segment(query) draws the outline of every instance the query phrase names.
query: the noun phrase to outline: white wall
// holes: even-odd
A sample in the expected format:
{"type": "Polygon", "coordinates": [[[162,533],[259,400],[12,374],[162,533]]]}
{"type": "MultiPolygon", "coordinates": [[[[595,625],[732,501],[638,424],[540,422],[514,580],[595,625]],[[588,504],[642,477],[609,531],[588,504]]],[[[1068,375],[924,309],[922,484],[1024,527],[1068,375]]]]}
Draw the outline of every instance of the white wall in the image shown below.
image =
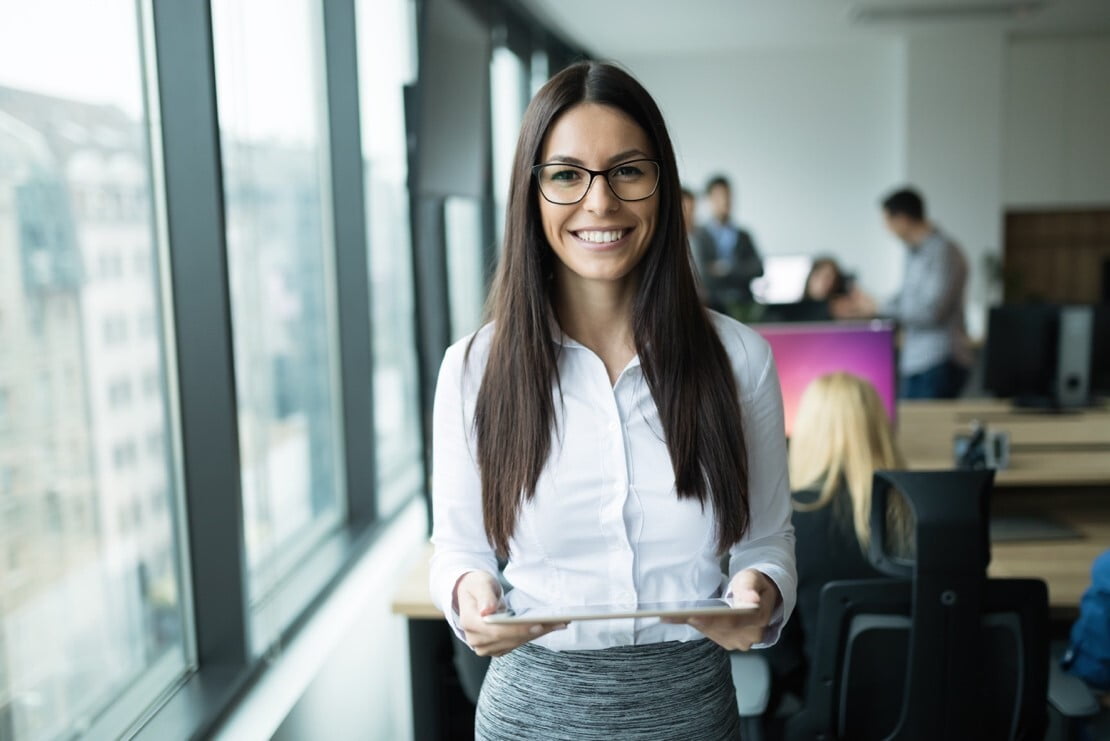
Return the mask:
{"type": "Polygon", "coordinates": [[[980,337],[984,329],[987,305],[992,298],[982,258],[988,253],[1000,254],[1002,243],[1001,164],[1002,95],[1004,76],[1004,41],[1000,33],[974,33],[910,38],[907,42],[905,179],[919,187],[925,196],[930,217],[963,247],[971,270],[968,287],[967,315],[970,334],[980,337]]]}
{"type": "Polygon", "coordinates": [[[1006,46],[1008,76],[1004,100],[1006,119],[1003,147],[1003,193],[1005,205],[1015,208],[1110,205],[1110,35],[1085,37],[1014,39],[1006,46]]]}
{"type": "Polygon", "coordinates": [[[620,60],[642,81],[661,106],[677,150],[682,179],[697,191],[711,174],[723,172],[733,180],[738,222],[750,228],[763,255],[831,252],[859,276],[865,288],[885,296],[901,277],[901,248],[882,229],[878,201],[882,194],[902,181],[904,150],[903,100],[904,58],[902,44],[894,40],[872,40],[856,44],[797,49],[768,49],[699,56],[624,58],[620,60]]]}
{"type": "Polygon", "coordinates": [[[1004,208],[1106,205],[1110,197],[1110,35],[1008,39],[999,29],[970,32],[881,38],[868,35],[849,47],[836,45],[621,59],[659,101],[675,141],[683,179],[698,189],[713,172],[726,172],[738,186],[738,220],[752,229],[763,254],[831,252],[859,276],[864,289],[882,298],[896,289],[901,276],[902,248],[881,229],[877,199],[891,187],[912,182],[924,192],[932,216],[965,248],[971,266],[967,319],[973,336],[982,336],[986,307],[998,298],[998,288],[988,284],[982,258],[1002,250],[1004,208]]]}

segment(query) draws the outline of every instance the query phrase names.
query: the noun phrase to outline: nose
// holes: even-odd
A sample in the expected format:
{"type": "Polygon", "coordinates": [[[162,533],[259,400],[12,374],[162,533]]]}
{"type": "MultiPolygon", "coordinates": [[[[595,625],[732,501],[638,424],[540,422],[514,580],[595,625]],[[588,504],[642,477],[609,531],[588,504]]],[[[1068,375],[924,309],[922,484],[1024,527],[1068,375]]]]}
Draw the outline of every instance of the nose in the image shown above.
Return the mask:
{"type": "Polygon", "coordinates": [[[619,208],[619,200],[612,191],[607,179],[602,175],[594,176],[582,201],[583,206],[589,213],[600,214],[611,213],[619,208]]]}

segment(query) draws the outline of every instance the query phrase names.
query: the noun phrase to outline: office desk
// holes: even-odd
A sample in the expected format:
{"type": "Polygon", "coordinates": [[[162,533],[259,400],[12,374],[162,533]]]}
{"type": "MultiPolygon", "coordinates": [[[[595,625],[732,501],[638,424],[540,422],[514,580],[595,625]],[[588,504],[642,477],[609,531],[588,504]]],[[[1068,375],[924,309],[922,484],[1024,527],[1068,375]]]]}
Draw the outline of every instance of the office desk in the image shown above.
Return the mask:
{"type": "MultiPolygon", "coordinates": [[[[1110,491],[1097,488],[1084,488],[1071,491],[1050,491],[1031,490],[1013,493],[991,508],[1002,513],[1027,513],[1044,511],[1057,520],[1072,527],[1080,534],[1080,538],[1019,541],[992,544],[992,560],[989,571],[991,577],[1032,577],[1044,579],[1049,585],[1050,604],[1055,610],[1076,611],[1082,592],[1089,584],[1091,563],[1098,554],[1110,547],[1110,491]]],[[[412,621],[429,621],[446,626],[443,616],[432,603],[428,591],[428,564],[432,550],[429,544],[394,597],[392,611],[412,621]]]]}
{"type": "Polygon", "coordinates": [[[1076,487],[1072,489],[1013,489],[993,499],[991,506],[992,514],[1040,514],[1072,527],[1081,537],[1071,539],[998,542],[991,544],[992,560],[988,572],[991,577],[1003,578],[1030,577],[1044,579],[1048,586],[1050,606],[1054,619],[1070,622],[1076,617],[1080,598],[1090,583],[1090,570],[1095,557],[1110,547],[1110,487],[1076,487]]]}
{"type": "Polygon", "coordinates": [[[1106,407],[1058,413],[1014,409],[1009,402],[990,399],[979,400],[963,399],[949,401],[899,401],[897,418],[898,438],[911,469],[945,469],[953,466],[952,442],[955,434],[968,432],[973,421],[983,422],[991,429],[1009,432],[1011,444],[1010,467],[997,472],[990,511],[995,515],[1027,515],[1047,517],[1075,529],[1082,537],[1075,539],[1014,541],[993,543],[990,577],[1042,577],[1048,585],[1053,618],[1066,622],[1075,618],[1080,596],[1089,583],[1090,566],[1096,556],[1110,546],[1110,409],[1106,407]]]}
{"type": "MultiPolygon", "coordinates": [[[[1055,621],[1069,624],[1076,617],[1079,599],[1089,583],[1091,564],[1097,555],[1110,546],[1110,488],[1088,487],[1066,491],[1018,490],[996,500],[992,508],[997,511],[1021,513],[1041,511],[1049,504],[1052,517],[1076,529],[1082,537],[1076,539],[993,543],[989,576],[1001,578],[1031,577],[1044,579],[1048,585],[1051,614],[1055,621]]],[[[451,658],[454,639],[442,615],[431,602],[427,587],[430,544],[394,597],[392,611],[408,619],[409,648],[412,692],[414,738],[418,740],[456,738],[463,725],[468,721],[466,701],[459,688],[451,658]]]]}
{"type": "Polygon", "coordinates": [[[391,611],[407,619],[412,705],[413,738],[417,741],[473,737],[473,708],[463,693],[454,665],[455,638],[441,612],[432,604],[428,589],[429,563],[433,547],[428,544],[395,594],[391,611]]]}
{"type": "Polygon", "coordinates": [[[948,401],[899,401],[896,422],[899,442],[907,457],[910,469],[949,469],[953,464],[953,439],[956,434],[969,432],[972,421],[979,420],[991,429],[1010,432],[1011,465],[996,474],[996,487],[1008,492],[1017,487],[1110,486],[1110,407],[1059,413],[1016,410],[1007,402],[999,400],[961,400],[948,401]]]}
{"type": "MultiPolygon", "coordinates": [[[[957,432],[965,432],[976,418],[994,428],[1011,433],[1011,468],[998,473],[991,511],[1001,514],[1044,514],[1074,528],[1082,537],[1074,539],[994,543],[989,574],[993,577],[1032,577],[1046,580],[1053,619],[1064,625],[1074,619],[1094,558],[1110,545],[1110,409],[1058,414],[1013,411],[1007,402],[988,400],[899,402],[898,436],[911,468],[947,469],[952,467],[952,439],[957,432]]],[[[455,675],[452,659],[454,639],[440,612],[432,605],[427,588],[430,545],[393,598],[392,611],[408,620],[415,739],[457,738],[464,730],[468,708],[455,675]]]]}
{"type": "Polygon", "coordinates": [[[427,544],[418,563],[414,564],[411,571],[394,596],[392,604],[392,612],[406,617],[410,619],[427,619],[444,620],[443,614],[435,607],[431,600],[428,589],[429,577],[429,564],[432,552],[432,544],[427,544]]]}

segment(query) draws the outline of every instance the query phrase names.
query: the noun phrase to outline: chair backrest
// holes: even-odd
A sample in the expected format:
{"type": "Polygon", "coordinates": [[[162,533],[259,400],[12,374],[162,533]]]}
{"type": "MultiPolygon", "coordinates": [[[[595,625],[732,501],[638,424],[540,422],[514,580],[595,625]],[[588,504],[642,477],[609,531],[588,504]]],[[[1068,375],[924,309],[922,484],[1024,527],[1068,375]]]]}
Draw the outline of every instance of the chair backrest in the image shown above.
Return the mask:
{"type": "Polygon", "coordinates": [[[829,583],[822,592],[818,618],[818,634],[804,710],[788,722],[787,733],[791,739],[1042,739],[1045,731],[1048,660],[1048,606],[1046,585],[1040,580],[988,580],[989,546],[987,508],[993,474],[989,471],[948,471],[940,472],[877,472],[873,487],[871,561],[894,578],[829,583]],[[894,489],[905,495],[915,516],[915,557],[903,562],[885,553],[887,500],[894,489]]]}

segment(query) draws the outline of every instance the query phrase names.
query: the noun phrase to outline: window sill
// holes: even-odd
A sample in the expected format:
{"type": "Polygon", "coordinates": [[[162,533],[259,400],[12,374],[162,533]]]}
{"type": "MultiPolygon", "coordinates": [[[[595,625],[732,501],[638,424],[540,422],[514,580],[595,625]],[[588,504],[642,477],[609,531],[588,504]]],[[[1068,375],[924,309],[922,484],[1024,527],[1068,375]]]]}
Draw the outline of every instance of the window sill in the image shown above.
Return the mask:
{"type": "Polygon", "coordinates": [[[371,548],[420,498],[413,497],[390,517],[368,524],[346,526],[322,541],[314,551],[251,615],[252,659],[247,665],[203,665],[183,682],[130,737],[139,741],[161,741],[167,738],[194,738],[210,736],[273,661],[277,648],[288,644],[317,614],[322,606],[371,548]]]}

